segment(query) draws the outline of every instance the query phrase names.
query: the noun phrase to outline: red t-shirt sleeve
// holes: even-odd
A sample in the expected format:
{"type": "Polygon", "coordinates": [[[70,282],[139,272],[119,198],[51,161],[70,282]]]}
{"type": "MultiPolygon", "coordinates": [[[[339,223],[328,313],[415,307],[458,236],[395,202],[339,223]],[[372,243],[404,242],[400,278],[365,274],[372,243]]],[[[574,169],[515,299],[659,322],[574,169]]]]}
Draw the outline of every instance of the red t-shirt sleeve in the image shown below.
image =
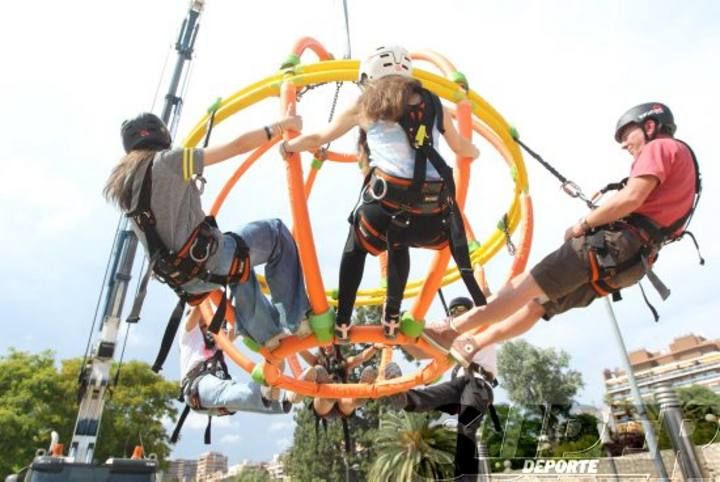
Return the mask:
{"type": "Polygon", "coordinates": [[[667,149],[667,145],[662,142],[649,142],[643,149],[640,155],[634,163],[631,170],[630,177],[652,176],[658,179],[660,185],[665,181],[670,167],[669,163],[672,157],[671,153],[667,149]]]}

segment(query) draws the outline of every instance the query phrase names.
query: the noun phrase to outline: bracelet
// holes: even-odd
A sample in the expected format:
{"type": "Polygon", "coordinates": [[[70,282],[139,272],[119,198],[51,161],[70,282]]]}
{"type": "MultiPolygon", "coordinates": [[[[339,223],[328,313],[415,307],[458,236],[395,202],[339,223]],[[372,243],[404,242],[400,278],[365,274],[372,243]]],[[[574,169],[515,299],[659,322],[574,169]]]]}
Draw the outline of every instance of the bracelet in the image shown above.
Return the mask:
{"type": "Polygon", "coordinates": [[[264,130],[268,141],[269,140],[272,138],[272,131],[271,127],[267,126],[264,126],[264,130]]]}

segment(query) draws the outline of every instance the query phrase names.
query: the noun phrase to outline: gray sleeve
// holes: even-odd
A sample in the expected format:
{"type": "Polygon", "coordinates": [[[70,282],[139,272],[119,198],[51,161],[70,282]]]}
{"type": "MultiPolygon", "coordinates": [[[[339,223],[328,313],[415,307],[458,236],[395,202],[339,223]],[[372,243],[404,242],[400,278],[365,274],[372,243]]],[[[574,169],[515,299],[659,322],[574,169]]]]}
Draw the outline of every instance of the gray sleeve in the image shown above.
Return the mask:
{"type": "Polygon", "coordinates": [[[177,148],[164,151],[155,162],[162,165],[162,169],[182,177],[184,182],[188,182],[192,179],[193,175],[201,175],[203,171],[204,163],[203,149],[189,148],[177,148]]]}

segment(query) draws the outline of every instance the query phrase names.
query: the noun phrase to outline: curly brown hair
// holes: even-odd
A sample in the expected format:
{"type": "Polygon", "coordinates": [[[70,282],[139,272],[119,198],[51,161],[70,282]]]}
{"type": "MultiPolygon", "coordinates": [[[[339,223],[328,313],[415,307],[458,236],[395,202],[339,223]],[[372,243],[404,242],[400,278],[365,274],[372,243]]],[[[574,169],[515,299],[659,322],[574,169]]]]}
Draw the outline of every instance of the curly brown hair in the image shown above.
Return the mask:
{"type": "Polygon", "coordinates": [[[360,97],[359,102],[361,117],[368,122],[374,122],[380,120],[398,122],[403,115],[411,97],[421,86],[420,82],[413,78],[397,75],[389,75],[376,80],[369,83],[360,97]]]}

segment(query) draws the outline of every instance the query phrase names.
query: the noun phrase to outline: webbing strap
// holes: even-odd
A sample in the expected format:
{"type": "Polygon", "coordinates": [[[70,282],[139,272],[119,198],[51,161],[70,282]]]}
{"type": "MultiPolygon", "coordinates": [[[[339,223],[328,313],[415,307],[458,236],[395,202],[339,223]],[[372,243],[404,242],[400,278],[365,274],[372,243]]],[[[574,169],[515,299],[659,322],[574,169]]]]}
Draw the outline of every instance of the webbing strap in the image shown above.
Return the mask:
{"type": "Polygon", "coordinates": [[[211,444],[211,434],[212,416],[208,416],[208,420],[204,434],[204,444],[208,445],[211,444]]]}
{"type": "Polygon", "coordinates": [[[179,438],[180,431],[190,411],[190,406],[186,404],[177,422],[172,434],[170,438],[170,444],[176,444],[179,438]]]}
{"type": "Polygon", "coordinates": [[[159,373],[168,355],[179,326],[183,313],[185,305],[185,300],[181,298],[174,309],[168,321],[161,343],[160,349],[154,362],[152,368],[153,372],[159,373]]]}
{"type": "Polygon", "coordinates": [[[225,290],[223,290],[222,298],[208,327],[208,331],[214,334],[218,334],[225,320],[226,309],[228,302],[225,290]]]}
{"type": "Polygon", "coordinates": [[[137,323],[140,319],[140,313],[146,296],[148,283],[153,271],[155,260],[151,260],[146,267],[146,271],[142,279],[137,293],[134,299],[130,313],[126,319],[126,323],[137,323]]]}

